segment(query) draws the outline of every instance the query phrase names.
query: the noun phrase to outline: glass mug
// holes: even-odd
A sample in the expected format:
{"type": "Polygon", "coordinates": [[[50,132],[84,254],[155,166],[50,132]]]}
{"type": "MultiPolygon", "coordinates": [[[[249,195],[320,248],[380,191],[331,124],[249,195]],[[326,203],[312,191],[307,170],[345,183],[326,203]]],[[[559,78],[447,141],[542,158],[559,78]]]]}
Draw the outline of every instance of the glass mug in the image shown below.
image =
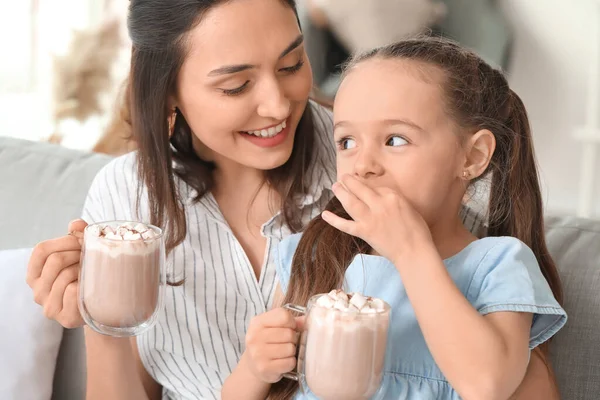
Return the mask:
{"type": "Polygon", "coordinates": [[[291,311],[306,315],[304,330],[301,334],[297,357],[298,361],[296,371],[284,375],[285,378],[299,381],[302,392],[306,394],[308,389],[321,400],[365,400],[382,399],[385,393],[383,382],[386,348],[390,315],[390,305],[384,302],[384,308],[374,313],[364,314],[320,307],[315,303],[322,294],[311,297],[306,308],[292,304],[282,306],[291,311]]]}
{"type": "Polygon", "coordinates": [[[129,221],[110,221],[87,226],[83,235],[78,303],[80,312],[86,324],[99,333],[112,336],[122,337],[139,335],[154,325],[162,308],[166,281],[165,245],[162,230],[152,225],[142,224],[153,232],[152,236],[145,239],[135,235],[133,240],[121,240],[97,235],[98,231],[109,225],[115,232],[120,226],[127,225],[131,227],[139,226],[137,222],[129,221]]]}

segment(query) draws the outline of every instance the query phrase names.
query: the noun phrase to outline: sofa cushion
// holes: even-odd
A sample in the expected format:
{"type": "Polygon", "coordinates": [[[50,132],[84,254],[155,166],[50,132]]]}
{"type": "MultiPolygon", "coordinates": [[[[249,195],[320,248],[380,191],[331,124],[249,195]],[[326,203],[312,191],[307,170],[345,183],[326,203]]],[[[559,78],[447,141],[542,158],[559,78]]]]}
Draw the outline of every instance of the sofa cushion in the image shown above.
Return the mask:
{"type": "Polygon", "coordinates": [[[98,170],[110,160],[108,156],[71,150],[54,145],[0,137],[0,212],[0,249],[7,249],[32,247],[39,241],[65,234],[70,220],[80,217],[83,203],[92,180],[98,170]]]}
{"type": "Polygon", "coordinates": [[[33,302],[33,295],[25,280],[28,261],[31,253],[30,249],[0,251],[0,303],[2,307],[0,314],[0,399],[25,400],[31,399],[50,400],[52,393],[55,366],[63,332],[62,327],[54,321],[45,318],[42,308],[33,302]]]}
{"type": "Polygon", "coordinates": [[[552,361],[557,377],[561,393],[562,399],[596,400],[600,391],[600,347],[598,343],[598,334],[600,330],[600,221],[587,220],[570,217],[551,217],[546,220],[547,240],[551,254],[558,266],[564,289],[564,306],[569,318],[567,324],[557,335],[551,346],[552,361]]]}
{"type": "MultiPolygon", "coordinates": [[[[98,170],[112,159],[108,156],[71,150],[59,146],[8,138],[0,137],[0,224],[3,228],[0,234],[0,249],[7,249],[31,247],[40,241],[65,234],[70,220],[80,217],[84,201],[91,182],[98,170]]],[[[64,330],[54,378],[53,400],[73,399],[74,400],[85,399],[85,350],[82,329],[64,330]]]]}

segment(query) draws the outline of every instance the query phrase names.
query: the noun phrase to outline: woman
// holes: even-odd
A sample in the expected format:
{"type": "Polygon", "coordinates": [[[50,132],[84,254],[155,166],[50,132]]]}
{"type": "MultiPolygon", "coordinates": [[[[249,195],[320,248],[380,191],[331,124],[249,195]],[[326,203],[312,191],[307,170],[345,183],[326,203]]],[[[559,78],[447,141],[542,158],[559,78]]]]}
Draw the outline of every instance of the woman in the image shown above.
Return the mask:
{"type": "MultiPolygon", "coordinates": [[[[166,228],[172,284],[167,291],[164,311],[154,329],[132,340],[102,336],[86,328],[88,399],[158,399],[163,395],[173,399],[219,399],[221,387],[244,353],[246,331],[251,318],[266,311],[273,302],[276,278],[270,250],[291,233],[299,230],[322,210],[332,194],[327,190],[335,178],[334,146],[331,140],[332,125],[330,112],[308,100],[312,79],[293,0],[131,0],[129,26],[133,47],[130,83],[132,132],[140,150],[115,160],[101,171],[92,184],[83,212],[84,221],[73,222],[68,231],[81,230],[89,223],[113,219],[138,219],[166,228]]],[[[84,325],[76,307],[77,275],[81,244],[70,235],[38,244],[29,263],[28,282],[47,316],[69,327],[84,325]]]]}

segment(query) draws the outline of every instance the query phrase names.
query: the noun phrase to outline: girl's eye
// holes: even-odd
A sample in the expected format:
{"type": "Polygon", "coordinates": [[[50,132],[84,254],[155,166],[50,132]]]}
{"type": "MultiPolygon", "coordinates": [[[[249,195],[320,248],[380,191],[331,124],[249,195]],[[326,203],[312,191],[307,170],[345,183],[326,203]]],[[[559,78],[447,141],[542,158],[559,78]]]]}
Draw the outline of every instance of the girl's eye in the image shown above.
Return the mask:
{"type": "Polygon", "coordinates": [[[399,136],[393,136],[389,138],[386,143],[387,146],[402,146],[408,144],[408,141],[405,139],[399,136]]]}
{"type": "Polygon", "coordinates": [[[280,71],[293,74],[294,73],[300,70],[304,64],[304,62],[303,60],[299,60],[298,63],[292,66],[288,67],[281,68],[280,71]]]}
{"type": "Polygon", "coordinates": [[[244,84],[237,88],[231,89],[222,89],[222,91],[225,95],[232,96],[239,94],[241,94],[247,87],[250,81],[246,81],[244,84]]]}
{"type": "Polygon", "coordinates": [[[337,146],[338,144],[338,149],[343,150],[347,150],[356,147],[356,143],[354,139],[348,138],[343,138],[339,140],[338,139],[337,146]]]}

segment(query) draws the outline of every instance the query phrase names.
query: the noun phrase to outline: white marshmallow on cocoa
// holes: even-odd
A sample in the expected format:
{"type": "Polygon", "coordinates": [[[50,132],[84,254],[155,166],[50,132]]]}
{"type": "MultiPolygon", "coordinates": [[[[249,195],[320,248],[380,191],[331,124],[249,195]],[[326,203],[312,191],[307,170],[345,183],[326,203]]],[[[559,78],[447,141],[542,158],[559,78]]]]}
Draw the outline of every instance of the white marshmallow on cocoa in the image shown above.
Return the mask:
{"type": "Polygon", "coordinates": [[[98,225],[91,225],[87,230],[89,233],[95,237],[100,237],[102,233],[102,230],[100,226],[98,225]]]}
{"type": "Polygon", "coordinates": [[[359,310],[355,305],[351,304],[348,305],[347,311],[348,313],[357,314],[360,312],[360,308],[359,310]]]}
{"type": "Polygon", "coordinates": [[[350,304],[354,306],[359,310],[363,308],[367,303],[367,298],[366,298],[362,295],[359,293],[354,293],[349,302],[350,304]]]}
{"type": "Polygon", "coordinates": [[[337,309],[341,311],[345,311],[348,307],[348,302],[341,299],[337,299],[335,303],[333,307],[333,308],[337,309]]]}
{"type": "Polygon", "coordinates": [[[317,299],[317,303],[316,304],[321,307],[328,308],[328,309],[333,308],[333,307],[335,303],[333,299],[328,295],[322,295],[317,299]]]}
{"type": "Polygon", "coordinates": [[[146,225],[142,223],[137,223],[133,228],[133,230],[137,231],[138,233],[142,233],[147,231],[149,229],[146,225]]]}
{"type": "Polygon", "coordinates": [[[371,307],[367,304],[362,308],[360,312],[363,314],[373,314],[378,312],[379,311],[371,307]]]}
{"type": "Polygon", "coordinates": [[[142,237],[139,233],[135,233],[132,231],[128,231],[123,237],[124,240],[138,240],[142,239],[142,237]]]}
{"type": "Polygon", "coordinates": [[[135,224],[132,222],[126,222],[120,225],[122,226],[119,226],[129,230],[133,229],[135,224]]]}
{"type": "Polygon", "coordinates": [[[142,233],[141,234],[142,238],[145,240],[147,240],[152,239],[156,237],[156,233],[151,229],[150,229],[142,233]]]}
{"type": "Polygon", "coordinates": [[[102,232],[104,235],[105,236],[109,234],[109,233],[114,235],[115,231],[111,226],[107,225],[102,228],[102,232]]]}
{"type": "Polygon", "coordinates": [[[370,302],[370,306],[375,309],[379,311],[384,310],[385,308],[385,304],[381,299],[375,298],[370,302]]]}
{"type": "Polygon", "coordinates": [[[343,291],[342,290],[338,290],[336,294],[337,298],[337,299],[345,301],[347,303],[349,299],[348,295],[343,291]]]}
{"type": "Polygon", "coordinates": [[[105,234],[105,238],[107,239],[114,240],[123,240],[123,238],[122,236],[112,232],[108,232],[110,233],[105,234]]]}
{"type": "Polygon", "coordinates": [[[119,235],[124,237],[126,234],[131,232],[127,227],[121,226],[117,229],[116,233],[119,235]]]}

